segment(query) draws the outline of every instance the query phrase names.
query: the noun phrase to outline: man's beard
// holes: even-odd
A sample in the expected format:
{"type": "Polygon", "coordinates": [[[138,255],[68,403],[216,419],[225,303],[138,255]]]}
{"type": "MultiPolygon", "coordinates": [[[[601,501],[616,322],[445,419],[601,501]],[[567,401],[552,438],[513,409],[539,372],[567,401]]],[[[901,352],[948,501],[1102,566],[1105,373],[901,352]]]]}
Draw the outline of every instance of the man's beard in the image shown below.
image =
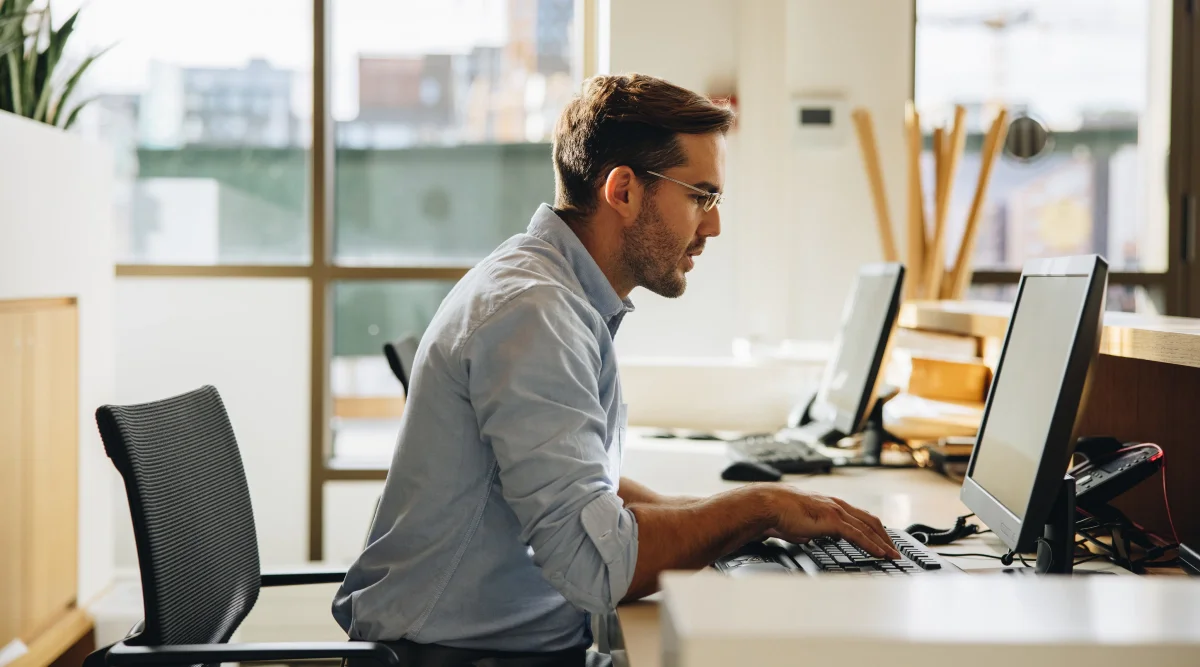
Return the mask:
{"type": "MultiPolygon", "coordinates": [[[[623,259],[636,284],[664,297],[676,298],[682,295],[686,288],[686,276],[680,267],[680,263],[689,248],[673,236],[662,220],[658,210],[652,199],[647,198],[633,226],[623,231],[623,259]]],[[[704,246],[702,240],[696,247],[704,246]]]]}

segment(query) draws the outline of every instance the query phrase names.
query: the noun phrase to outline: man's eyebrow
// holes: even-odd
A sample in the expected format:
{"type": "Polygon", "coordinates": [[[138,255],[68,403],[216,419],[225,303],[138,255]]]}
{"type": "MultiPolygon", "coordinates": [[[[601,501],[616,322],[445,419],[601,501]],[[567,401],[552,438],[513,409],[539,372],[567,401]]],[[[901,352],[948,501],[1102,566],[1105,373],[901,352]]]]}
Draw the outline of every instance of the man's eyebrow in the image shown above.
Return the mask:
{"type": "Polygon", "coordinates": [[[711,193],[716,193],[720,192],[720,188],[716,185],[712,183],[707,181],[702,182],[693,184],[693,186],[699,189],[707,191],[711,193]]]}

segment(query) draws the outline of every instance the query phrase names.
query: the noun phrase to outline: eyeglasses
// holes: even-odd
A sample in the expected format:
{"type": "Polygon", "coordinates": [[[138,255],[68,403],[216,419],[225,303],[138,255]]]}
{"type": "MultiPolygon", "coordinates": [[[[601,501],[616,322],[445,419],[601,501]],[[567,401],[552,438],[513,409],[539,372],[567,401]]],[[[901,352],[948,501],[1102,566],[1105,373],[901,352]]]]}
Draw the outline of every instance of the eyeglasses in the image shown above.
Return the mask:
{"type": "Polygon", "coordinates": [[[723,202],[724,195],[720,192],[711,192],[703,190],[692,185],[669,177],[653,171],[647,171],[646,173],[653,176],[678,184],[695,192],[703,197],[696,197],[700,201],[703,211],[708,212],[717,207],[723,202]]]}

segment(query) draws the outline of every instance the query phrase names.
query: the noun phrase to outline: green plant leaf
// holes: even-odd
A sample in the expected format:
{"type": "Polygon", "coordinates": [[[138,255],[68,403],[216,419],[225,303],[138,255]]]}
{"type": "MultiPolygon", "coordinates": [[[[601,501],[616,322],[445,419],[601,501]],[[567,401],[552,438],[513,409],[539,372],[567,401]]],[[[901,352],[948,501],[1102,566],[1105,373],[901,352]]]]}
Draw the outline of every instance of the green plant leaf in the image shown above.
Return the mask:
{"type": "Polygon", "coordinates": [[[21,60],[18,58],[17,51],[10,51],[6,56],[8,67],[11,99],[14,113],[22,114],[23,105],[21,96],[22,90],[20,75],[21,60]]]}
{"type": "Polygon", "coordinates": [[[67,41],[73,32],[75,23],[79,15],[77,10],[57,31],[51,30],[49,50],[51,54],[51,70],[55,66],[60,59],[65,47],[67,41]]]}
{"type": "Polygon", "coordinates": [[[23,105],[23,115],[33,118],[38,99],[39,89],[36,76],[39,62],[42,56],[40,49],[40,43],[48,24],[48,11],[42,11],[39,15],[36,31],[32,36],[32,43],[25,55],[25,65],[22,82],[24,86],[22,94],[23,105]]]}
{"type": "MultiPolygon", "coordinates": [[[[80,12],[76,11],[57,32],[53,28],[52,19],[48,18],[49,26],[48,46],[38,64],[38,68],[35,78],[35,87],[38,91],[38,98],[32,115],[33,119],[44,122],[49,122],[46,118],[53,91],[51,79],[60,60],[67,40],[73,31],[75,22],[80,12]]],[[[47,5],[46,16],[50,18],[50,7],[47,5]]]]}
{"type": "Polygon", "coordinates": [[[23,16],[9,16],[0,11],[0,55],[3,55],[16,48],[22,45],[24,41],[24,35],[20,32],[21,24],[24,18],[23,16]]]}
{"type": "Polygon", "coordinates": [[[7,83],[9,81],[8,68],[8,59],[5,55],[0,55],[0,110],[14,112],[14,108],[12,102],[10,89],[7,83]]]}
{"type": "Polygon", "coordinates": [[[62,129],[67,130],[73,125],[82,109],[96,99],[96,97],[92,97],[84,100],[74,107],[61,126],[62,129]]]}
{"type": "Polygon", "coordinates": [[[53,125],[58,125],[58,119],[64,117],[66,105],[71,93],[88,67],[96,60],[112,48],[112,45],[109,46],[87,57],[80,65],[63,86],[63,90],[46,121],[53,125]]]}

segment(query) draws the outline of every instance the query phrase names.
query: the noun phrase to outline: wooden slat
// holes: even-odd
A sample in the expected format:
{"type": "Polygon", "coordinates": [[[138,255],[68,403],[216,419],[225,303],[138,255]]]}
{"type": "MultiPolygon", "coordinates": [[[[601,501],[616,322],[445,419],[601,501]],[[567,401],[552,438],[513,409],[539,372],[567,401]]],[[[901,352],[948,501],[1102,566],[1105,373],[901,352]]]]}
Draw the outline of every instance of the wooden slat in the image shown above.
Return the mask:
{"type": "Polygon", "coordinates": [[[0,300],[0,312],[21,312],[42,310],[54,308],[60,308],[73,307],[76,303],[75,297],[58,297],[56,298],[22,299],[18,300],[0,300]]]}
{"type": "Polygon", "coordinates": [[[949,280],[945,281],[946,289],[940,294],[927,295],[932,299],[941,296],[945,298],[962,299],[970,282],[972,271],[973,252],[989,184],[992,167],[1003,146],[1008,127],[1007,123],[1008,113],[1006,109],[1001,109],[988,132],[981,155],[981,164],[976,188],[952,271],[949,280]]]}
{"type": "Polygon", "coordinates": [[[85,611],[76,608],[70,610],[58,617],[54,623],[34,640],[28,644],[28,653],[11,663],[9,667],[48,667],[60,656],[93,630],[94,624],[92,618],[85,611]]]}
{"type": "Polygon", "coordinates": [[[78,498],[78,366],[77,312],[73,307],[45,309],[29,313],[25,319],[26,394],[30,400],[25,405],[26,437],[25,473],[27,481],[24,536],[27,558],[24,581],[26,596],[22,637],[32,638],[40,633],[74,603],[77,588],[78,498]]]}
{"type": "Polygon", "coordinates": [[[859,108],[852,111],[852,117],[861,150],[870,188],[871,195],[876,214],[877,230],[880,236],[881,250],[884,261],[891,262],[899,261],[899,256],[894,236],[884,184],[877,143],[871,115],[868,110],[859,108]]]}
{"type": "Polygon", "coordinates": [[[20,635],[23,596],[22,573],[26,562],[23,547],[23,517],[26,507],[24,494],[22,421],[24,398],[24,367],[22,350],[26,315],[21,312],[0,312],[0,647],[20,635]]]}
{"type": "MultiPolygon", "coordinates": [[[[1105,314],[1104,327],[1100,348],[1102,355],[1200,368],[1200,319],[1109,312],[1105,314]]],[[[1007,303],[975,301],[926,302],[911,302],[903,304],[899,317],[899,325],[905,328],[977,336],[983,338],[1004,338],[1013,305],[1007,303]]]]}
{"type": "Polygon", "coordinates": [[[966,129],[965,125],[966,111],[963,106],[956,106],[953,129],[949,135],[943,133],[937,181],[933,238],[928,249],[923,293],[932,298],[940,294],[945,270],[945,249],[948,217],[951,197],[959,160],[964,146],[966,129]]]}
{"type": "Polygon", "coordinates": [[[349,418],[353,419],[358,418],[399,418],[403,413],[405,402],[403,397],[359,397],[334,397],[333,402],[333,413],[335,417],[349,418]]]}
{"type": "Polygon", "coordinates": [[[924,206],[924,198],[920,165],[920,158],[922,151],[922,139],[920,125],[920,116],[911,100],[906,105],[905,127],[907,156],[908,186],[908,204],[906,234],[907,255],[905,259],[908,277],[904,286],[906,298],[922,298],[920,277],[924,275],[926,236],[924,206]]]}

